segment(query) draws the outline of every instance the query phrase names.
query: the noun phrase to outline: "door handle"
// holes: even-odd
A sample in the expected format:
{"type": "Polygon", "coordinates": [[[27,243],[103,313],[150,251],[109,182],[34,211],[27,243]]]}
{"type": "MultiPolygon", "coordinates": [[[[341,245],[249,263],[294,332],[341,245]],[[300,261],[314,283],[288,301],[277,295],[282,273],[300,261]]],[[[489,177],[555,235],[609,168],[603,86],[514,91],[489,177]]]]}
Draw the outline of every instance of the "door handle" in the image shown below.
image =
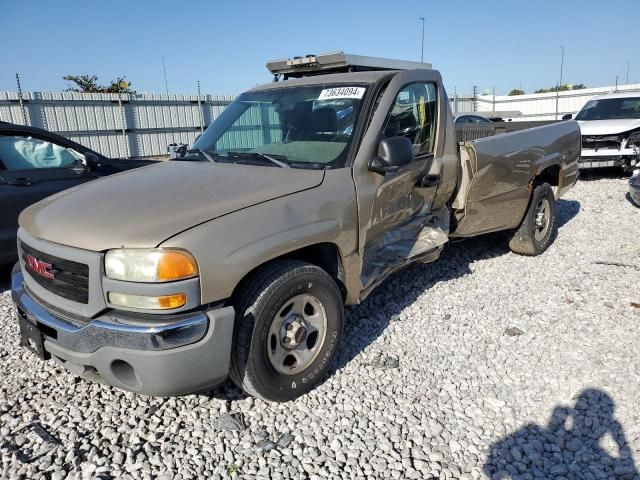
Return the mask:
{"type": "Polygon", "coordinates": [[[20,177],[8,182],[9,185],[20,186],[30,186],[35,183],[33,180],[27,177],[20,177]]]}
{"type": "Polygon", "coordinates": [[[438,175],[423,175],[418,182],[418,186],[424,188],[432,187],[437,186],[440,182],[440,176],[438,175]]]}

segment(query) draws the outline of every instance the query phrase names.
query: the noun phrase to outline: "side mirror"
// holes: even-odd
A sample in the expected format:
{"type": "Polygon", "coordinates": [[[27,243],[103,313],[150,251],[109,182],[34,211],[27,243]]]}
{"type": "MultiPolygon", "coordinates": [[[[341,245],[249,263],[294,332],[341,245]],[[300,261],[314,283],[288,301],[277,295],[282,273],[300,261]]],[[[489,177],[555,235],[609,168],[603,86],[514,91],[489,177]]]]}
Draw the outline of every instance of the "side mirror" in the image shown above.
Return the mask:
{"type": "Polygon", "coordinates": [[[397,136],[384,139],[380,142],[377,155],[372,161],[368,170],[382,174],[397,171],[402,167],[411,163],[414,157],[413,146],[412,142],[408,138],[401,136],[397,136]]]}
{"type": "Polygon", "coordinates": [[[188,149],[188,145],[183,143],[178,144],[176,143],[170,143],[167,148],[169,155],[170,159],[179,158],[185,156],[188,149]]]}
{"type": "Polygon", "coordinates": [[[571,114],[566,114],[562,116],[562,120],[571,120],[573,117],[573,115],[571,114]]]}
{"type": "Polygon", "coordinates": [[[84,158],[86,163],[86,166],[89,171],[94,171],[100,164],[98,157],[93,153],[92,152],[88,152],[84,154],[84,158]]]}

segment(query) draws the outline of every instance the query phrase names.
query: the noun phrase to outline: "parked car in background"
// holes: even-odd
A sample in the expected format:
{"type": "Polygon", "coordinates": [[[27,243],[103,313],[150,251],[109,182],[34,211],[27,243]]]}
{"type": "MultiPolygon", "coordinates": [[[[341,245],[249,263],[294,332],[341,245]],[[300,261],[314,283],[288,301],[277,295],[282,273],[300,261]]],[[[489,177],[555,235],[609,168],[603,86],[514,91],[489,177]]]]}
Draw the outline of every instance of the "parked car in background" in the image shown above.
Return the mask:
{"type": "Polygon", "coordinates": [[[455,124],[476,124],[489,123],[493,123],[492,120],[479,115],[473,115],[466,114],[462,115],[455,116],[455,124]]]}
{"type": "Polygon", "coordinates": [[[94,151],[62,136],[37,128],[0,122],[0,265],[17,260],[16,236],[18,225],[18,216],[24,208],[48,196],[63,190],[97,178],[155,162],[150,160],[109,159],[94,151]]]}
{"type": "MultiPolygon", "coordinates": [[[[634,168],[639,162],[633,144],[639,144],[640,134],[640,92],[608,94],[597,96],[588,101],[575,117],[580,125],[582,134],[582,148],[580,164],[580,168],[620,167],[628,171],[634,168]]],[[[569,115],[564,115],[564,120],[572,117],[569,115]]]]}

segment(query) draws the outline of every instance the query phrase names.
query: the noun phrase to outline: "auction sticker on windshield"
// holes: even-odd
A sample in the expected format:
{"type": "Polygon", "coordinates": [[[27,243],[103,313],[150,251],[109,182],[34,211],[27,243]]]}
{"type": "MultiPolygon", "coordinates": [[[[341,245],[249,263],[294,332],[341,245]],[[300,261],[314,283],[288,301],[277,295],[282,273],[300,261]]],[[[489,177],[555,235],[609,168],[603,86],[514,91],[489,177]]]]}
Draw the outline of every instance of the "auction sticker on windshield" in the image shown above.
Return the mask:
{"type": "Polygon", "coordinates": [[[325,89],[322,90],[317,100],[344,99],[351,98],[355,98],[359,99],[362,98],[366,89],[363,87],[356,87],[349,86],[345,87],[340,87],[325,89]]]}

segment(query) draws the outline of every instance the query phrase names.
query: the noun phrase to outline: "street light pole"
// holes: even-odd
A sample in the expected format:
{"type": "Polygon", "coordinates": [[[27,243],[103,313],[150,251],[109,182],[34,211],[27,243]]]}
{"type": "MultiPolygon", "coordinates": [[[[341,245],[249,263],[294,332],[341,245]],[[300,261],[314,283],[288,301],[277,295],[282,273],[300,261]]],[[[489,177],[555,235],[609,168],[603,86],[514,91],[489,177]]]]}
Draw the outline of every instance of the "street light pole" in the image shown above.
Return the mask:
{"type": "Polygon", "coordinates": [[[560,86],[562,86],[563,78],[563,67],[564,63],[565,47],[563,46],[561,46],[562,53],[561,58],[560,78],[560,86]]]}
{"type": "Polygon", "coordinates": [[[421,63],[424,63],[424,40],[425,22],[425,18],[423,17],[419,17],[419,21],[420,19],[422,23],[422,28],[421,47],[421,63]]]}
{"type": "Polygon", "coordinates": [[[556,120],[558,120],[559,108],[559,94],[560,88],[562,84],[563,78],[563,69],[564,61],[565,47],[561,46],[562,55],[561,56],[560,77],[559,83],[556,90],[556,120]]]}

